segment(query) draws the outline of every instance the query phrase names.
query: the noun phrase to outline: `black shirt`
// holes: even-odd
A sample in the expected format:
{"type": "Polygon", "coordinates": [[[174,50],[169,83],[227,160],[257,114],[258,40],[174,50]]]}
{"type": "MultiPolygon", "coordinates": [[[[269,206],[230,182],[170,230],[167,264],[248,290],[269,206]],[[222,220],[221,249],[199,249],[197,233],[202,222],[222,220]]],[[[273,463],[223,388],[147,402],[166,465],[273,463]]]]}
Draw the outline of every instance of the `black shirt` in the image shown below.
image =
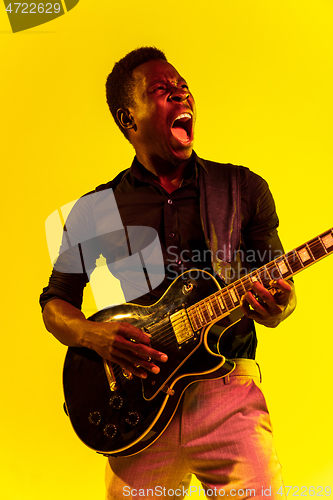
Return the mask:
{"type": "MultiPolygon", "coordinates": [[[[118,176],[116,180],[95,189],[92,197],[82,197],[83,205],[71,213],[66,223],[71,242],[65,237],[59,258],[52,273],[49,284],[41,295],[42,308],[50,299],[59,298],[81,308],[83,290],[100,254],[104,255],[111,271],[121,281],[126,300],[146,306],[157,301],[175,278],[186,270],[193,268],[202,269],[214,274],[209,251],[206,245],[200,215],[200,194],[198,176],[199,169],[206,166],[194,153],[193,158],[186,171],[181,186],[169,194],[158,183],[154,175],[149,172],[135,158],[130,169],[118,176]],[[159,236],[163,259],[165,276],[163,280],[142,294],[138,290],[127,292],[135,270],[125,259],[136,254],[154,240],[155,232],[144,231],[145,227],[154,229],[159,236]],[[113,200],[105,201],[106,194],[112,186],[116,209],[106,220],[104,214],[106,205],[111,207],[113,200]],[[90,215],[92,208],[90,202],[94,204],[94,222],[90,215]],[[112,219],[112,233],[106,229],[112,219]],[[99,220],[96,224],[96,212],[99,220]]],[[[247,169],[240,167],[241,189],[241,234],[240,249],[244,266],[248,269],[261,266],[278,256],[274,253],[283,251],[277,232],[278,220],[273,199],[266,183],[262,178],[247,169]]],[[[228,358],[242,357],[254,359],[257,342],[253,321],[243,316],[241,321],[227,330],[221,339],[220,350],[228,358]]]]}

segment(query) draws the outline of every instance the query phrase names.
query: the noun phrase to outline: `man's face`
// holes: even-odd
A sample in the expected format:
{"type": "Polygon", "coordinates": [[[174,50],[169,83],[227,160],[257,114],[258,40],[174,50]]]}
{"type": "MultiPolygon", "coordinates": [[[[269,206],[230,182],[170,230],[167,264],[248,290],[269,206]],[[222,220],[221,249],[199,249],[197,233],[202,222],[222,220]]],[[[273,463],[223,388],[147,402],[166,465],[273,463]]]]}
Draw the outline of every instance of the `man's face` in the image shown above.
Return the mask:
{"type": "Polygon", "coordinates": [[[188,160],[192,154],[193,142],[193,135],[195,119],[195,103],[187,84],[172,65],[163,60],[152,60],[137,67],[132,73],[136,81],[133,96],[135,106],[128,108],[135,121],[135,126],[130,132],[130,139],[136,151],[138,159],[148,157],[153,161],[163,160],[176,165],[188,160]]]}

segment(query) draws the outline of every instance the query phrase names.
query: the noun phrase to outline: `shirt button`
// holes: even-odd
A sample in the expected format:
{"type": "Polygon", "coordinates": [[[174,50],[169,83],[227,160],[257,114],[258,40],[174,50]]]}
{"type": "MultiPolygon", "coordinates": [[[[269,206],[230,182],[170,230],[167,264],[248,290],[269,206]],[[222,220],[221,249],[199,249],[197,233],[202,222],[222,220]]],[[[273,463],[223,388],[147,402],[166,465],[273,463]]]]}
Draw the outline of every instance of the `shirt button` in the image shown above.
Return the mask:
{"type": "Polygon", "coordinates": [[[170,199],[168,199],[168,204],[172,204],[174,202],[170,199]]]}
{"type": "Polygon", "coordinates": [[[169,237],[172,238],[174,238],[175,234],[176,233],[171,232],[170,234],[169,232],[169,237]]]}

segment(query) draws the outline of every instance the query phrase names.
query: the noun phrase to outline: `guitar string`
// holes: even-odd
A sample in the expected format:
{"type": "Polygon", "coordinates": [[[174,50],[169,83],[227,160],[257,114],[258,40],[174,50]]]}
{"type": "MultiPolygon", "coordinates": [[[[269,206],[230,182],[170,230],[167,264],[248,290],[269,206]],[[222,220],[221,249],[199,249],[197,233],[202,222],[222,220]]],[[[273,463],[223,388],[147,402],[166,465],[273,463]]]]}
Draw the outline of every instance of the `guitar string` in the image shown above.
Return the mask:
{"type": "MultiPolygon", "coordinates": [[[[239,300],[232,300],[229,294],[229,290],[220,290],[193,306],[190,306],[189,313],[194,315],[196,308],[201,307],[201,314],[204,321],[202,321],[196,313],[196,322],[201,324],[201,328],[219,316],[224,316],[217,298],[218,293],[224,300],[224,304],[228,311],[238,306],[239,300]],[[207,306],[208,302],[214,315],[209,312],[209,308],[207,306]]],[[[178,326],[184,321],[181,319],[174,322],[173,326],[169,324],[161,327],[156,327],[151,330],[154,336],[160,336],[164,334],[162,343],[157,341],[161,339],[152,339],[152,344],[156,345],[154,347],[161,346],[160,348],[171,346],[175,341],[174,327],[178,326]]],[[[269,269],[267,266],[256,273],[262,278],[266,272],[270,275],[269,271],[276,268],[275,264],[271,264],[269,269]]],[[[240,284],[246,291],[246,287],[242,285],[241,280],[238,284],[235,283],[233,287],[235,289],[238,296],[242,295],[239,289],[240,284]]],[[[245,280],[246,284],[252,283],[248,276],[245,280]]]]}
{"type": "MultiPolygon", "coordinates": [[[[224,314],[218,301],[218,294],[224,301],[224,305],[228,312],[239,306],[239,300],[230,297],[230,291],[229,288],[225,290],[220,290],[216,292],[209,297],[188,308],[189,315],[195,316],[196,323],[200,324],[201,328],[219,316],[223,316],[224,314]],[[201,314],[203,321],[200,318],[194,311],[199,308],[201,308],[201,314]],[[213,314],[210,313],[209,306],[211,307],[213,314]]],[[[271,262],[250,274],[254,276],[257,275],[260,280],[265,283],[270,279],[274,278],[274,271],[278,271],[280,277],[281,274],[275,262],[271,262]],[[268,273],[269,278],[266,277],[268,273]]],[[[252,284],[251,276],[247,276],[235,283],[233,285],[230,289],[235,291],[240,298],[252,284]]],[[[168,330],[168,327],[163,327],[161,328],[157,328],[152,332],[157,335],[161,335],[168,330]]],[[[171,327],[169,336],[173,337],[174,333],[172,327],[171,327]]],[[[174,322],[174,326],[178,326],[182,321],[181,318],[178,322],[174,322]]],[[[289,254],[286,254],[286,260],[289,261],[291,251],[289,254]]],[[[170,342],[164,342],[163,345],[168,345],[170,342]]],[[[164,340],[168,338],[167,335],[164,340]]]]}
{"type": "MultiPolygon", "coordinates": [[[[169,332],[165,335],[163,339],[164,341],[161,345],[163,350],[163,347],[168,347],[175,343],[175,336],[172,325],[168,325],[160,329],[155,330],[155,336],[156,334],[156,330],[160,335],[162,331],[163,332],[169,332]],[[167,342],[165,342],[165,339],[167,339],[167,342]]],[[[121,375],[122,373],[122,368],[116,363],[112,363],[116,366],[115,367],[113,371],[115,376],[121,375]]],[[[156,348],[156,342],[151,342],[154,343],[156,348]]],[[[152,339],[153,341],[156,339],[152,339]]]]}
{"type": "MultiPolygon", "coordinates": [[[[291,264],[295,262],[295,253],[298,258],[298,250],[294,249],[281,256],[250,274],[232,285],[236,291],[238,296],[244,295],[240,291],[240,286],[246,291],[247,286],[252,284],[251,276],[257,275],[260,280],[265,281],[266,272],[271,279],[274,279],[273,273],[277,270],[280,275],[282,274],[279,268],[278,263],[284,260],[290,265],[291,273],[287,273],[287,276],[295,274],[291,264]]],[[[229,309],[234,307],[233,302],[230,298],[228,290],[220,290],[211,296],[188,308],[189,314],[195,316],[195,320],[198,324],[202,322],[198,314],[195,314],[195,308],[203,306],[206,310],[205,312],[214,320],[218,315],[216,309],[223,315],[220,305],[219,306],[217,295],[221,295],[225,302],[225,306],[229,309]],[[210,303],[215,314],[215,318],[212,317],[207,309],[205,301],[210,303]],[[215,304],[211,303],[214,299],[215,304]]],[[[164,337],[164,341],[162,345],[167,346],[175,342],[174,336],[175,336],[172,325],[168,325],[154,330],[154,335],[160,335],[169,331],[169,333],[164,337]]],[[[324,246],[319,238],[308,241],[307,243],[311,251],[315,251],[323,248],[324,246]]],[[[115,363],[116,367],[114,372],[120,373],[122,369],[120,366],[115,363]]],[[[310,258],[312,262],[316,261],[318,257],[312,256],[310,258]]],[[[207,321],[204,312],[201,311],[204,321],[207,321]]],[[[331,234],[331,230],[323,235],[331,234]]],[[[207,322],[200,326],[203,327],[207,322]]]]}
{"type": "MultiPolygon", "coordinates": [[[[251,288],[253,281],[251,277],[257,275],[260,281],[268,284],[271,279],[276,279],[274,272],[278,271],[278,278],[282,277],[280,270],[276,263],[283,257],[279,257],[279,258],[254,271],[248,275],[238,280],[226,289],[219,290],[210,296],[187,308],[189,315],[194,315],[196,323],[200,324],[200,328],[206,325],[211,321],[220,316],[222,317],[225,313],[229,312],[240,305],[240,300],[231,297],[231,291],[234,290],[239,298],[240,298],[251,288]],[[201,314],[204,321],[202,321],[195,310],[201,308],[201,314]],[[219,303],[219,299],[221,299],[224,306],[222,309],[219,303]],[[210,305],[215,316],[209,312],[209,305],[210,305]]],[[[286,253],[286,260],[290,256],[286,253]]]]}

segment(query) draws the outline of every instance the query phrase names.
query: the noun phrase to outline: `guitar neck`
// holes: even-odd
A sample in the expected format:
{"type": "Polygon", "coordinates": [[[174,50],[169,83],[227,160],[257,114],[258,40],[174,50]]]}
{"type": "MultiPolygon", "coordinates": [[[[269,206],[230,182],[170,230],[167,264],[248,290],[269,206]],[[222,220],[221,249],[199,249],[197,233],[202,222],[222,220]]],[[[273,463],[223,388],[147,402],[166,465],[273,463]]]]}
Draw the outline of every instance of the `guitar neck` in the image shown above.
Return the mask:
{"type": "Polygon", "coordinates": [[[187,309],[188,315],[194,330],[198,330],[228,315],[235,309],[240,306],[242,297],[251,289],[254,282],[259,282],[267,289],[271,288],[273,282],[279,279],[288,279],[309,266],[325,257],[333,252],[333,227],[327,231],[321,234],[293,250],[279,257],[265,265],[255,270],[231,284],[227,286],[187,309]]]}

